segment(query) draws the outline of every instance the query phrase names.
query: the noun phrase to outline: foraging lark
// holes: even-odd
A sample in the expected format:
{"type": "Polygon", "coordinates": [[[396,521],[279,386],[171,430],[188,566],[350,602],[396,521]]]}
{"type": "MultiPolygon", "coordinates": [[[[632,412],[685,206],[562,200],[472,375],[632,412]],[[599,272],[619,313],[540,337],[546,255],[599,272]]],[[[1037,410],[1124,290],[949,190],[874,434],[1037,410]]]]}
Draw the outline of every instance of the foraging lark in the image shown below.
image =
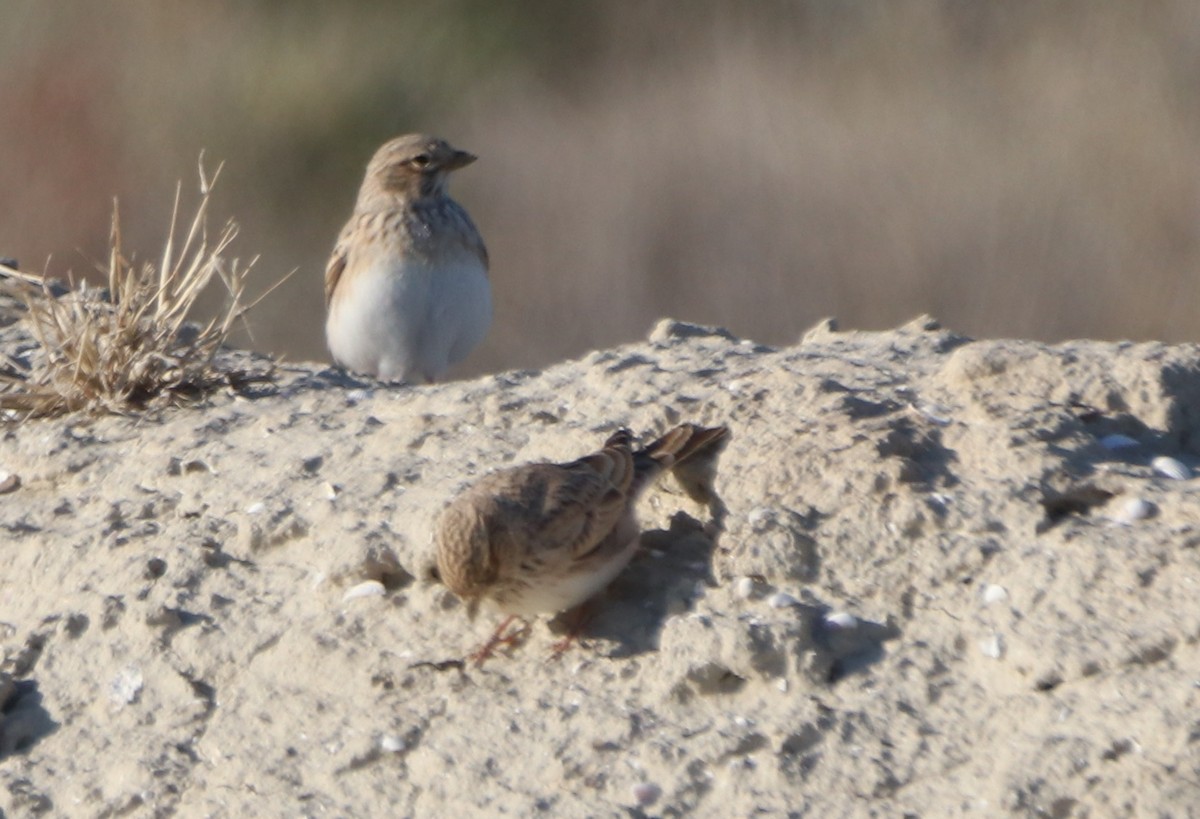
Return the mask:
{"type": "Polygon", "coordinates": [[[662,472],[692,458],[712,465],[727,439],[728,427],[703,428],[683,423],[643,449],[633,451],[631,434],[624,429],[609,437],[601,451],[567,464],[534,463],[486,475],[452,501],[437,523],[435,539],[439,577],[466,605],[471,620],[485,600],[509,616],[475,657],[481,661],[500,643],[509,641],[500,636],[514,618],[563,611],[579,605],[603,589],[630,562],[639,541],[640,530],[634,514],[636,499],[662,472]]]}
{"type": "Polygon", "coordinates": [[[467,212],[446,193],[448,173],[472,163],[476,157],[432,136],[411,134],[388,141],[371,158],[351,217],[341,232],[325,272],[326,338],[334,360],[348,369],[395,382],[433,382],[482,340],[490,325],[492,312],[487,253],[482,239],[467,212]]]}

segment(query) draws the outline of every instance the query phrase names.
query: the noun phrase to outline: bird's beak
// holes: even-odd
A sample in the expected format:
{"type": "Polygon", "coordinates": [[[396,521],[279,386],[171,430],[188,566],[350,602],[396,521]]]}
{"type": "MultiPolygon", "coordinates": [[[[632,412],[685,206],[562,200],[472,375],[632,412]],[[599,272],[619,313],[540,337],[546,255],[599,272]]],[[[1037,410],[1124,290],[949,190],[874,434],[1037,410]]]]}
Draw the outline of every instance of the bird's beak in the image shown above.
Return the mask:
{"type": "Polygon", "coordinates": [[[456,170],[472,163],[478,158],[475,155],[465,151],[455,150],[443,163],[443,170],[456,170]]]}

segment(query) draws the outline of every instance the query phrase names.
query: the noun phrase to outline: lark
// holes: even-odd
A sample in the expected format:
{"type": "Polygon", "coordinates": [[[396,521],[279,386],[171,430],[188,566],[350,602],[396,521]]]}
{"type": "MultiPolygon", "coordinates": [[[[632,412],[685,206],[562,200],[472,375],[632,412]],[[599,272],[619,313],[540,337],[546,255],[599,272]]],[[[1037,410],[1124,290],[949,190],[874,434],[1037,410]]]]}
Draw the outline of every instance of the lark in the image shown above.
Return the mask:
{"type": "MultiPolygon", "coordinates": [[[[605,588],[632,559],[641,535],[634,511],[638,496],[664,471],[693,460],[707,466],[686,470],[688,479],[707,474],[709,484],[729,432],[725,426],[706,428],[683,423],[644,448],[635,450],[629,430],[615,432],[598,452],[566,464],[534,463],[487,474],[455,498],[444,510],[435,528],[435,543],[438,572],[443,583],[465,602],[471,621],[485,602],[508,616],[473,658],[480,664],[500,644],[514,639],[501,636],[514,619],[575,608],[605,588]]],[[[691,479],[683,486],[697,499],[706,500],[712,486],[697,487],[691,479]]]]}
{"type": "Polygon", "coordinates": [[[447,194],[448,174],[475,161],[475,156],[427,134],[409,134],[384,143],[370,161],[351,216],[341,232],[325,271],[326,339],[334,361],[345,368],[384,380],[409,383],[437,381],[484,339],[490,325],[492,310],[487,250],[467,211],[447,194]]]}

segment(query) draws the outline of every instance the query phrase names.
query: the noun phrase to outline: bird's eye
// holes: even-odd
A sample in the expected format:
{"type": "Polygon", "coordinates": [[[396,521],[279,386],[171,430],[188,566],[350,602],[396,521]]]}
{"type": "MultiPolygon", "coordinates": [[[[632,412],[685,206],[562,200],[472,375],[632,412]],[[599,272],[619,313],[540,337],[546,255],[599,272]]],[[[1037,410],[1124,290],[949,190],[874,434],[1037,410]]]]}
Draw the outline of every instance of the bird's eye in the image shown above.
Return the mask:
{"type": "Polygon", "coordinates": [[[431,159],[430,155],[426,153],[422,153],[417,155],[411,160],[412,164],[419,168],[427,167],[430,163],[431,159]]]}

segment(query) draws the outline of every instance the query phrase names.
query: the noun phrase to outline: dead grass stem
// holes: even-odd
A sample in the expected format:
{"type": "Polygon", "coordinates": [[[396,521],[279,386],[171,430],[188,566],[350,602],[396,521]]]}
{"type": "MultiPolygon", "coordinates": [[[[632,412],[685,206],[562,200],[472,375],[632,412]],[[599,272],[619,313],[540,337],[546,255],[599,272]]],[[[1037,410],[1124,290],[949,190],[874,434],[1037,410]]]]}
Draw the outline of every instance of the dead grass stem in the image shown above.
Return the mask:
{"type": "Polygon", "coordinates": [[[218,365],[217,355],[235,324],[273,288],[251,303],[246,303],[246,281],[257,257],[244,264],[228,255],[239,228],[231,219],[213,234],[207,229],[212,190],[222,167],[209,176],[200,157],[200,199],[194,215],[180,238],[179,217],[182,185],[178,185],[160,264],[138,263],[124,253],[118,206],[114,204],[105,289],[72,280],[68,292],[56,294],[45,280],[0,267],[0,288],[18,297],[25,307],[27,324],[39,348],[23,363],[10,358],[8,373],[0,372],[0,408],[13,417],[44,416],[74,412],[127,413],[197,397],[241,379],[244,374],[218,365]],[[209,288],[219,284],[228,294],[220,314],[199,325],[189,321],[198,298],[209,288]]]}

